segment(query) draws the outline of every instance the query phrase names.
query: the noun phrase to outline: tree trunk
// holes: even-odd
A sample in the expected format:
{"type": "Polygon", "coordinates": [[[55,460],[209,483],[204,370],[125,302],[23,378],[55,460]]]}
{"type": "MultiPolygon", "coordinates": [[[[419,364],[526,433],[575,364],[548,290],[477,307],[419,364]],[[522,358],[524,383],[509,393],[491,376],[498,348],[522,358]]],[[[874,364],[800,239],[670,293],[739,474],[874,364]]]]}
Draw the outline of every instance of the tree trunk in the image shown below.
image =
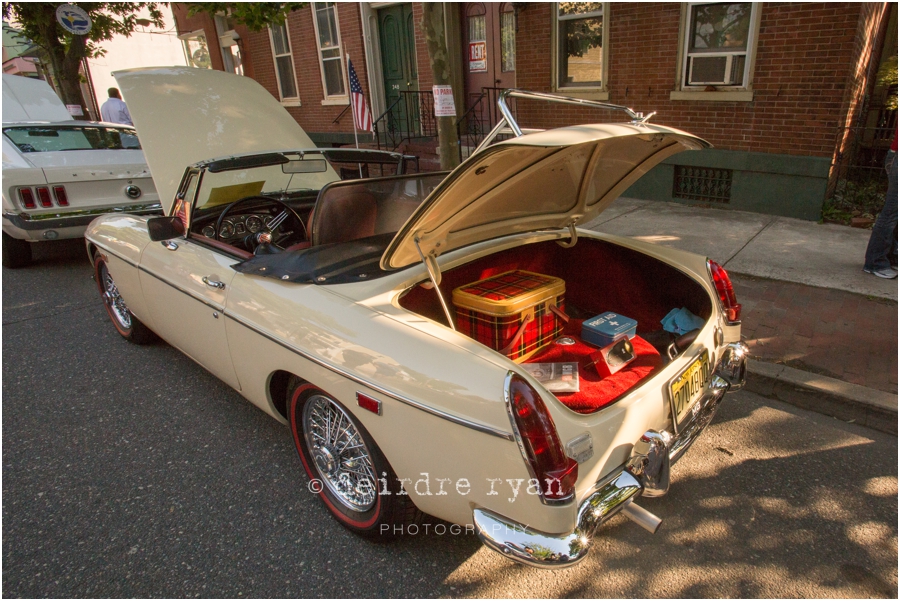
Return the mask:
{"type": "Polygon", "coordinates": [[[89,119],[89,117],[81,90],[81,78],[79,70],[86,51],[86,43],[83,36],[75,36],[67,52],[56,33],[55,13],[52,21],[48,20],[41,28],[42,36],[46,43],[43,47],[49,57],[52,69],[56,79],[59,96],[64,104],[81,106],[84,116],[74,118],[85,120],[89,119]]]}
{"type": "MultiPolygon", "coordinates": [[[[437,2],[425,2],[423,6],[423,29],[425,35],[433,77],[434,85],[452,85],[451,71],[446,39],[446,29],[443,16],[443,3],[437,2]]],[[[457,117],[436,117],[440,151],[441,169],[450,170],[459,165],[459,146],[455,124],[457,117]]]]}

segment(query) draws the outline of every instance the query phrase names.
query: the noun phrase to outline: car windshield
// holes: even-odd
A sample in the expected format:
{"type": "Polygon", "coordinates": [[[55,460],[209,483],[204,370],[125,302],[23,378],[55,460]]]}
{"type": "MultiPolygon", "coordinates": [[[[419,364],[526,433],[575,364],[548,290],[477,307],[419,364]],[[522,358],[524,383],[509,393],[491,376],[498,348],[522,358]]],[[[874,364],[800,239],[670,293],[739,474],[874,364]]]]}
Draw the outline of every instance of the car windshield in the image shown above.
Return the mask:
{"type": "Polygon", "coordinates": [[[99,126],[42,126],[5,127],[3,132],[17,147],[22,153],[67,151],[76,150],[141,150],[140,142],[133,130],[99,126]]]}
{"type": "Polygon", "coordinates": [[[220,170],[214,162],[204,175],[195,207],[201,210],[232,203],[243,198],[262,195],[273,196],[289,196],[299,192],[319,190],[329,183],[339,178],[321,154],[284,153],[275,155],[261,155],[240,159],[225,160],[221,162],[226,168],[220,170]],[[251,162],[258,159],[261,165],[239,168],[241,159],[251,162]]]}

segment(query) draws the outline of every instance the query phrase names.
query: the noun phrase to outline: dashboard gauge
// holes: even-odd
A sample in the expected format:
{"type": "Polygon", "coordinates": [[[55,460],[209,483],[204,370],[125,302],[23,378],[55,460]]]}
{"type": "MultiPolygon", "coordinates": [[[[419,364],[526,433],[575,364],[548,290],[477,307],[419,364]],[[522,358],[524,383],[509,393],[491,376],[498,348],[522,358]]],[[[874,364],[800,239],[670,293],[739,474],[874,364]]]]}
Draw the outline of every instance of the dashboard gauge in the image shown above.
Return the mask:
{"type": "Polygon", "coordinates": [[[213,225],[207,225],[202,229],[202,233],[205,237],[210,238],[215,238],[216,231],[213,225]]]}
{"type": "Polygon", "coordinates": [[[220,238],[231,238],[234,234],[234,225],[231,221],[226,219],[222,224],[219,233],[220,238]]]}
{"type": "Polygon", "coordinates": [[[242,235],[246,233],[246,230],[244,224],[245,223],[237,222],[234,225],[234,233],[237,235],[242,235]]]}
{"type": "Polygon", "coordinates": [[[262,219],[255,215],[247,217],[246,223],[247,229],[252,233],[256,233],[263,228],[263,224],[262,219]]]}

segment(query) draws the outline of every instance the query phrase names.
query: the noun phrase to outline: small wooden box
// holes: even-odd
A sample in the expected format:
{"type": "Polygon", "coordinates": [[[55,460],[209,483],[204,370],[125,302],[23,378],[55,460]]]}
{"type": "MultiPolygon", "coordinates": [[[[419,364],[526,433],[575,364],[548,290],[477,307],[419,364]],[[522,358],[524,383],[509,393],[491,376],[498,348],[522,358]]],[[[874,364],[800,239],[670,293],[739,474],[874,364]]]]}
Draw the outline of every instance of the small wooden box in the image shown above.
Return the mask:
{"type": "Polygon", "coordinates": [[[563,320],[555,311],[563,315],[564,307],[565,283],[561,278],[520,270],[513,270],[455,288],[451,296],[457,312],[457,326],[459,331],[517,361],[526,359],[544,348],[559,336],[564,326],[563,320]]]}

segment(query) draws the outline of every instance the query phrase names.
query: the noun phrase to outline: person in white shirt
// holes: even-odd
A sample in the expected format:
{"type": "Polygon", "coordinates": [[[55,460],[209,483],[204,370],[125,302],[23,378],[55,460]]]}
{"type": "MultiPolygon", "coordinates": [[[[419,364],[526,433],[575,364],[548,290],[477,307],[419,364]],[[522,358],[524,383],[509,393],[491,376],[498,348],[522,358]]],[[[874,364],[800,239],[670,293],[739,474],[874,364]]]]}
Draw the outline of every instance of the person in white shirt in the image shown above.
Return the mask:
{"type": "Polygon", "coordinates": [[[100,108],[101,117],[102,121],[122,124],[133,125],[133,122],[125,102],[121,98],[118,88],[108,88],[108,94],[109,98],[100,108]]]}

